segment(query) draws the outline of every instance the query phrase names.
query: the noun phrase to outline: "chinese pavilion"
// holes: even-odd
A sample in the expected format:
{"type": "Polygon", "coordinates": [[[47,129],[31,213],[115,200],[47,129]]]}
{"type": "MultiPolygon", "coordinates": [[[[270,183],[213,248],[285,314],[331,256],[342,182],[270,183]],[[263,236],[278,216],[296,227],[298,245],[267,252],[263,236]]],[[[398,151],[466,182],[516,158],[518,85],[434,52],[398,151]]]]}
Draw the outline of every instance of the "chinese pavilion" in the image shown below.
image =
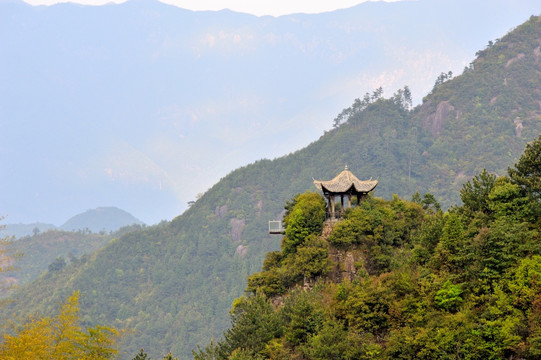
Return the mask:
{"type": "Polygon", "coordinates": [[[324,193],[322,194],[327,198],[329,215],[331,219],[335,219],[337,214],[335,214],[335,198],[340,195],[341,203],[341,207],[339,215],[343,215],[344,209],[344,197],[347,197],[347,208],[351,207],[351,198],[356,195],[358,203],[371,191],[377,186],[378,182],[379,181],[370,179],[363,181],[359,180],[356,176],[351,173],[346,165],[344,170],[334,178],[328,181],[324,181],[314,180],[315,187],[324,193]]]}

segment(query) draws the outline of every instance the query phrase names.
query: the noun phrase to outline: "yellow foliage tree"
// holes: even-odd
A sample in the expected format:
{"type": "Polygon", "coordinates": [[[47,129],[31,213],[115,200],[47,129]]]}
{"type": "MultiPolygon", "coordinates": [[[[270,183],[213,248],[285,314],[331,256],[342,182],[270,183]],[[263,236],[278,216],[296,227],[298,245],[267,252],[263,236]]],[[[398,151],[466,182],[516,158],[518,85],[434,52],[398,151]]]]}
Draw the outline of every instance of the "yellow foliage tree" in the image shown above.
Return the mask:
{"type": "Polygon", "coordinates": [[[4,342],[0,347],[0,359],[9,360],[52,360],[101,360],[112,359],[117,352],[115,346],[119,336],[119,332],[113,328],[102,326],[97,326],[83,331],[79,323],[79,307],[78,302],[79,296],[78,292],[74,292],[61,307],[59,314],[53,317],[37,317],[29,319],[15,335],[4,335],[4,342]]]}

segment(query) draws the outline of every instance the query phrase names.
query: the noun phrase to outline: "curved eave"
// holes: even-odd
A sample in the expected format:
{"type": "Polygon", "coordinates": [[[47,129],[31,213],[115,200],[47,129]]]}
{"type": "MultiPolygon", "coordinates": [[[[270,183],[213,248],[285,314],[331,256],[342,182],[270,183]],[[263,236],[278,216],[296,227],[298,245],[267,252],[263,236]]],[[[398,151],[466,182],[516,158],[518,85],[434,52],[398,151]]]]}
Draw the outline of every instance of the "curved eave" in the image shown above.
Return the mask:
{"type": "Polygon", "coordinates": [[[353,183],[347,187],[338,187],[331,181],[326,182],[322,181],[313,181],[316,188],[326,194],[332,193],[337,194],[356,193],[365,194],[373,190],[377,186],[378,182],[377,180],[372,180],[368,181],[359,181],[358,184],[353,183]]]}

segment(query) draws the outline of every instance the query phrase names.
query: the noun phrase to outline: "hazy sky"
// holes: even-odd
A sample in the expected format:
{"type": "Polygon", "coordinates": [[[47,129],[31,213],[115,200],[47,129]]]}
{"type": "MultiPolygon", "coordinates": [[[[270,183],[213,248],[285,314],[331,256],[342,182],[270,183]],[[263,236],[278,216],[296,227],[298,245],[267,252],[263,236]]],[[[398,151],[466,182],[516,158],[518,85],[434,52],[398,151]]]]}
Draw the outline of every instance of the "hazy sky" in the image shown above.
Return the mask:
{"type": "MultiPolygon", "coordinates": [[[[331,1],[327,0],[161,0],[162,2],[178,6],[182,8],[194,10],[220,10],[226,8],[236,11],[253,14],[258,16],[267,15],[277,16],[294,13],[319,13],[343,8],[347,8],[361,3],[368,0],[335,0],[331,1]]],[[[118,3],[124,2],[124,0],[24,0],[28,3],[34,5],[49,5],[62,2],[71,2],[90,5],[100,5],[111,2],[118,3]]],[[[388,2],[401,0],[384,0],[388,2]]]]}

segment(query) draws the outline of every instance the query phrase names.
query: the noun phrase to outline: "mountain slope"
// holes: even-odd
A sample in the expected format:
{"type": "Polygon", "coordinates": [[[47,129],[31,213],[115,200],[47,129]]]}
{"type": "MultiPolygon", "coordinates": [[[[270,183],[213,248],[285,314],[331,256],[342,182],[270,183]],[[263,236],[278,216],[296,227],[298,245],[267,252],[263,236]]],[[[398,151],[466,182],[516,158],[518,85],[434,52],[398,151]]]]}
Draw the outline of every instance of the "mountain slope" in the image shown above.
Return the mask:
{"type": "Polygon", "coordinates": [[[53,229],[20,238],[16,241],[10,242],[9,248],[15,253],[21,255],[15,263],[16,270],[0,275],[0,284],[3,277],[7,276],[14,285],[23,285],[30,282],[49,269],[61,270],[68,262],[72,262],[77,263],[102,247],[113,239],[131,231],[136,231],[142,227],[139,225],[124,226],[113,233],[101,234],[84,231],[71,232],[57,229],[53,229]]]}
{"type": "Polygon", "coordinates": [[[81,289],[81,308],[84,319],[134,329],[124,340],[125,359],[143,347],[155,358],[171,349],[175,355],[187,359],[195,345],[207,343],[210,337],[217,337],[229,323],[227,312],[232,301],[244,291],[247,275],[259,270],[265,253],[279,248],[279,238],[267,235],[267,220],[281,217],[284,202],[295,194],[313,188],[312,179],[330,179],[343,169],[345,163],[361,179],[372,177],[379,179],[376,195],[390,198],[393,193],[408,197],[415,192],[431,192],[447,206],[459,200],[455,190],[469,172],[486,165],[492,171],[502,171],[518,157],[525,143],[539,133],[538,94],[520,86],[519,75],[525,71],[537,80],[541,64],[535,61],[535,52],[521,50],[527,45],[534,50],[539,46],[540,18],[535,16],[480,54],[473,67],[465,73],[436,87],[420,107],[410,111],[411,100],[404,89],[388,100],[377,91],[354,103],[339,119],[342,123],[302,150],[274,160],[261,160],[233,171],[212,187],[183,214],[171,221],[122,236],[96,253],[84,263],[70,265],[63,270],[20,289],[14,297],[14,302],[2,309],[2,318],[39,309],[46,311],[53,304],[68,296],[73,289],[81,289]],[[474,94],[495,93],[504,91],[509,102],[500,104],[498,117],[480,116],[494,111],[488,95],[473,104],[474,94]],[[504,81],[490,82],[496,72],[492,66],[503,71],[508,84],[516,79],[516,89],[509,93],[504,81]],[[526,130],[516,137],[515,112],[523,110],[526,130]],[[461,111],[460,116],[441,117],[446,100],[461,111]],[[440,131],[433,131],[433,118],[445,120],[440,131]],[[499,149],[484,148],[494,141],[498,143],[499,149]],[[508,61],[518,57],[523,61],[508,61]]]}
{"type": "Polygon", "coordinates": [[[508,166],[516,161],[526,142],[538,136],[541,130],[541,39],[539,17],[531,17],[529,21],[477,53],[478,57],[465,69],[462,75],[434,89],[414,115],[415,122],[419,123],[433,135],[434,142],[424,155],[426,165],[422,170],[425,176],[429,176],[430,190],[444,197],[448,205],[458,201],[457,192],[461,183],[485,168],[497,174],[504,174],[508,166]]]}

